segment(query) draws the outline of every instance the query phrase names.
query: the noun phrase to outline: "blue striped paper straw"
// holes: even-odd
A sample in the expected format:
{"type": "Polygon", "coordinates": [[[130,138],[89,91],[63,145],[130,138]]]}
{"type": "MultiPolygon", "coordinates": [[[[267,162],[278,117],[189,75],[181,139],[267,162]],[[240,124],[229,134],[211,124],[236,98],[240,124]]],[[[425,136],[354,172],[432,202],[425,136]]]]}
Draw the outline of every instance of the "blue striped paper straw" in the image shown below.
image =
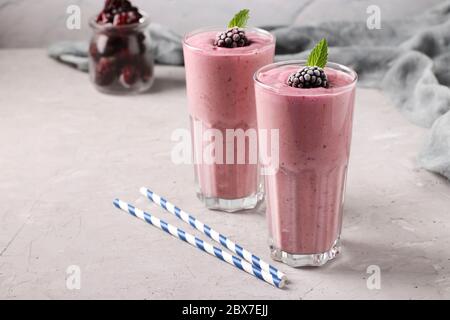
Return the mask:
{"type": "Polygon", "coordinates": [[[234,253],[253,265],[269,273],[274,277],[286,281],[287,279],[286,275],[273,266],[264,261],[260,258],[232,241],[224,235],[218,232],[202,222],[196,219],[195,217],[176,206],[147,188],[141,186],[140,193],[156,204],[185,222],[215,241],[221,244],[234,253]]]}
{"type": "Polygon", "coordinates": [[[241,270],[246,272],[278,288],[282,288],[285,284],[285,281],[274,277],[265,271],[255,266],[208,243],[168,223],[121,200],[115,199],[113,203],[116,207],[132,215],[177,238],[188,243],[193,246],[211,255],[216,257],[225,262],[236,267],[241,270]]]}

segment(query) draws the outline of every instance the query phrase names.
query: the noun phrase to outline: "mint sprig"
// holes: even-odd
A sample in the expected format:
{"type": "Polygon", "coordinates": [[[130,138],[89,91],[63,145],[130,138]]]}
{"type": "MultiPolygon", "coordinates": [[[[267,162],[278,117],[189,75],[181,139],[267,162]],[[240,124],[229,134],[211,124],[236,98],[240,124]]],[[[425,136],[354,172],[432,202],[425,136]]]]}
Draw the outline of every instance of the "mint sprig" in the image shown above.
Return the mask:
{"type": "Polygon", "coordinates": [[[324,37],[313,49],[308,57],[307,62],[307,66],[316,66],[320,68],[324,68],[327,63],[328,55],[328,46],[327,41],[324,37]]]}
{"type": "Polygon", "coordinates": [[[244,9],[240,11],[229,21],[228,28],[239,27],[237,28],[242,28],[246,27],[248,21],[250,16],[249,15],[249,9],[244,9]]]}

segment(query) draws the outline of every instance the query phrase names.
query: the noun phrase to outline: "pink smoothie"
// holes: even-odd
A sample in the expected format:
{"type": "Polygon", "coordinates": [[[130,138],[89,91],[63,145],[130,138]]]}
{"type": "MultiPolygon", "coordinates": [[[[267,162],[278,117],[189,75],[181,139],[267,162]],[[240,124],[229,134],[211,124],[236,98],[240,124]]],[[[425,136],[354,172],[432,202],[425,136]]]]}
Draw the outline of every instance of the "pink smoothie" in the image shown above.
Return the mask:
{"type": "MultiPolygon", "coordinates": [[[[257,29],[250,29],[245,32],[250,41],[250,45],[238,48],[217,48],[213,44],[216,35],[221,29],[196,32],[187,35],[184,42],[184,54],[186,73],[188,104],[191,121],[200,121],[204,131],[208,129],[220,129],[225,139],[226,129],[256,129],[256,110],[254,93],[253,76],[254,72],[261,67],[273,61],[275,42],[271,35],[257,29]]],[[[196,176],[201,192],[204,196],[225,199],[234,199],[243,198],[254,195],[259,191],[259,182],[258,165],[254,163],[236,164],[227,164],[211,164],[199,163],[195,165],[196,176]]],[[[203,147],[211,142],[197,143],[198,139],[193,138],[194,154],[203,147]]],[[[249,145],[247,142],[245,148],[246,159],[248,159],[249,145]]],[[[223,147],[224,161],[226,152],[224,140],[223,147]]],[[[237,155],[237,142],[234,146],[234,154],[237,155]]],[[[203,161],[197,157],[196,162],[203,161]]]]}
{"type": "Polygon", "coordinates": [[[300,255],[318,254],[329,251],[340,236],[345,183],[350,147],[355,90],[355,75],[329,68],[325,68],[331,88],[298,89],[288,86],[286,82],[289,75],[299,69],[299,64],[284,64],[258,72],[256,84],[256,94],[258,125],[260,129],[279,129],[279,169],[276,174],[265,177],[266,186],[267,211],[270,233],[274,247],[289,254],[300,255]]]}

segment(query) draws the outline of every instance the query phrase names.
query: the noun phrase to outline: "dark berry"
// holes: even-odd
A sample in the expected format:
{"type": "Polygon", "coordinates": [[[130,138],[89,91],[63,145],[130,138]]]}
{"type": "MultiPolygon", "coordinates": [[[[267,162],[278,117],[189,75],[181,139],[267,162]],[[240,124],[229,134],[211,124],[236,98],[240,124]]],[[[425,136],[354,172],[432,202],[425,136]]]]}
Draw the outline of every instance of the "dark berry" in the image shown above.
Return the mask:
{"type": "Polygon", "coordinates": [[[106,86],[111,84],[114,80],[116,76],[116,65],[114,59],[110,58],[101,58],[98,62],[95,67],[95,83],[101,86],[106,86]]]}
{"type": "Polygon", "coordinates": [[[109,12],[117,6],[118,2],[120,2],[120,0],[119,1],[117,0],[107,0],[105,1],[104,10],[105,12],[109,12]]]}
{"type": "Polygon", "coordinates": [[[289,76],[288,81],[288,85],[293,87],[300,88],[314,88],[321,87],[328,88],[328,81],[326,73],[323,69],[316,66],[306,66],[294,73],[289,76]]]}
{"type": "Polygon", "coordinates": [[[124,11],[129,11],[133,8],[130,2],[131,1],[123,1],[121,7],[124,11]]]}
{"type": "Polygon", "coordinates": [[[110,13],[105,13],[105,18],[107,22],[105,23],[112,23],[113,21],[114,15],[110,13]]]}
{"type": "Polygon", "coordinates": [[[96,22],[100,24],[105,24],[109,23],[108,18],[106,14],[107,13],[101,12],[97,17],[96,22]]]}
{"type": "Polygon", "coordinates": [[[115,13],[113,23],[114,26],[119,26],[128,24],[128,14],[125,12],[121,13],[115,13]]]}
{"type": "Polygon", "coordinates": [[[124,9],[128,10],[131,6],[131,3],[127,0],[106,0],[105,2],[104,11],[107,12],[111,12],[116,9],[116,13],[119,8],[123,10],[124,9]]]}
{"type": "Polygon", "coordinates": [[[98,15],[97,19],[97,23],[101,24],[105,24],[110,23],[116,26],[122,26],[122,25],[138,23],[142,16],[139,12],[137,7],[132,6],[131,2],[127,0],[107,0],[104,7],[103,11],[98,15]]]}
{"type": "Polygon", "coordinates": [[[245,34],[245,32],[242,28],[235,27],[228,29],[225,31],[217,34],[216,38],[214,42],[214,45],[220,47],[234,48],[235,47],[241,47],[245,46],[249,44],[249,42],[245,34]]]}
{"type": "Polygon", "coordinates": [[[89,53],[91,57],[95,60],[98,60],[99,58],[99,53],[97,47],[97,43],[95,42],[91,42],[89,48],[89,53]]]}
{"type": "Polygon", "coordinates": [[[123,67],[121,72],[120,81],[125,87],[129,87],[136,83],[138,79],[138,71],[136,67],[130,64],[124,67],[123,67]]]}

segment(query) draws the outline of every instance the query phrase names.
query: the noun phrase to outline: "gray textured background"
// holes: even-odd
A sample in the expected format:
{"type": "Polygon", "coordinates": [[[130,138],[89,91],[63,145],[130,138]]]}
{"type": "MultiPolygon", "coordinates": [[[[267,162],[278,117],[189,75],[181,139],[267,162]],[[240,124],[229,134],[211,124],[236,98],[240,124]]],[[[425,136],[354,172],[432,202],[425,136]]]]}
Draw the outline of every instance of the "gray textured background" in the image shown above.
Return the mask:
{"type": "MultiPolygon", "coordinates": [[[[251,24],[260,26],[267,25],[284,25],[293,24],[304,25],[320,23],[325,20],[350,20],[365,21],[367,17],[366,9],[370,5],[380,5],[382,19],[400,19],[419,12],[441,1],[439,0],[308,0],[217,0],[212,1],[202,0],[135,0],[133,2],[147,12],[153,21],[170,27],[180,34],[192,29],[208,25],[218,25],[226,23],[233,14],[240,9],[246,7],[250,9],[252,14],[251,24]]],[[[87,23],[88,19],[101,9],[104,0],[42,0],[38,1],[26,0],[0,0],[0,48],[15,48],[44,47],[57,40],[75,40],[88,38],[90,33],[87,23]],[[82,30],[68,30],[65,26],[67,17],[66,10],[70,4],[80,5],[82,12],[82,30]]]]}
{"type": "MultiPolygon", "coordinates": [[[[145,184],[269,261],[263,207],[237,216],[206,210],[194,196],[195,190],[192,167],[175,165],[170,161],[170,134],[175,128],[188,128],[184,68],[171,66],[156,66],[156,83],[151,93],[130,97],[117,97],[99,94],[90,84],[86,74],[57,63],[47,57],[44,49],[22,50],[0,50],[0,195],[0,299],[36,298],[51,299],[109,298],[166,299],[237,299],[307,299],[311,298],[390,299],[450,298],[450,214],[449,181],[420,168],[416,165],[416,155],[428,130],[411,124],[395,108],[391,101],[378,90],[359,88],[357,96],[353,142],[345,209],[342,257],[320,269],[295,269],[282,266],[291,281],[288,290],[277,290],[136,221],[113,208],[112,199],[119,196],[181,227],[189,229],[139,196],[138,188],[145,184]],[[82,271],[81,290],[67,290],[65,277],[68,265],[79,265],[82,271]],[[382,290],[369,290],[366,286],[368,265],[379,265],[382,271],[382,290]]],[[[239,8],[250,7],[255,25],[313,24],[328,20],[366,20],[366,7],[372,3],[380,5],[383,20],[401,19],[422,12],[440,0],[411,1],[405,0],[366,1],[346,0],[317,0],[310,3],[303,0],[273,0],[237,1],[223,0],[195,1],[138,1],[156,22],[169,26],[180,33],[203,25],[223,23],[239,8]]],[[[68,1],[62,0],[0,0],[0,47],[44,47],[55,41],[89,38],[85,20],[101,7],[101,0],[68,1]],[[80,31],[68,31],[65,27],[65,8],[76,2],[83,8],[84,28],[80,31]]]]}

